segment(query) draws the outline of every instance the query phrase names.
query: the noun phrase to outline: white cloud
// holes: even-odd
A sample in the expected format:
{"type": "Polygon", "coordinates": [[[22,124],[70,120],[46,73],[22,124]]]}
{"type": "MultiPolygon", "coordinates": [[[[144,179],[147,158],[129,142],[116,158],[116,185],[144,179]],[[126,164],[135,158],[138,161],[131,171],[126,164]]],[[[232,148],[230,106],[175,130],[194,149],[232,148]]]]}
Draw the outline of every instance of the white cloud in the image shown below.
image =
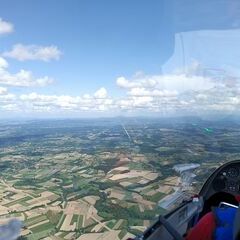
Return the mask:
{"type": "Polygon", "coordinates": [[[0,69],[4,69],[8,67],[8,63],[7,62],[4,58],[0,57],[0,69]]]}
{"type": "Polygon", "coordinates": [[[14,94],[8,93],[8,94],[0,96],[0,99],[4,101],[13,101],[17,99],[16,95],[14,94]]]}
{"type": "Polygon", "coordinates": [[[7,92],[7,88],[3,87],[0,87],[0,95],[5,95],[7,92]]]}
{"type": "Polygon", "coordinates": [[[6,104],[1,106],[0,104],[0,109],[7,111],[12,111],[10,112],[15,111],[15,112],[19,111],[19,109],[18,105],[13,103],[14,104],[9,103],[11,104],[6,104]]]}
{"type": "Polygon", "coordinates": [[[175,111],[184,110],[188,111],[196,107],[196,102],[195,98],[198,94],[197,100],[200,101],[202,96],[205,91],[216,88],[215,87],[219,85],[209,77],[205,76],[197,75],[199,72],[199,65],[194,64],[189,70],[187,74],[182,73],[180,72],[172,74],[164,75],[151,75],[137,74],[133,77],[129,79],[121,77],[116,80],[117,87],[118,86],[126,91],[127,97],[116,102],[120,109],[128,110],[133,111],[137,109],[143,109],[149,111],[175,111]]]}
{"type": "Polygon", "coordinates": [[[196,99],[203,101],[208,99],[208,96],[206,94],[200,93],[196,95],[196,99]]]}
{"type": "Polygon", "coordinates": [[[57,46],[45,46],[29,45],[17,44],[15,45],[14,45],[11,51],[3,53],[3,54],[4,57],[8,57],[16,59],[20,61],[33,60],[41,60],[47,62],[49,62],[51,60],[58,60],[62,54],[62,53],[58,48],[57,46]]]}
{"type": "Polygon", "coordinates": [[[20,71],[14,74],[10,73],[7,69],[8,68],[8,64],[6,60],[4,58],[0,57],[0,84],[12,86],[23,87],[42,87],[48,85],[53,82],[53,79],[52,79],[47,76],[46,76],[39,78],[35,78],[32,73],[32,72],[24,70],[20,70],[20,71]]]}
{"type": "Polygon", "coordinates": [[[114,107],[114,101],[109,97],[107,97],[107,92],[105,88],[101,88],[97,90],[93,96],[86,94],[82,96],[55,95],[45,95],[34,93],[27,94],[23,94],[19,96],[19,100],[21,104],[28,108],[28,109],[42,111],[46,109],[54,111],[62,110],[73,111],[103,111],[111,109],[114,107]]]}
{"type": "MultiPolygon", "coordinates": [[[[124,112],[136,113],[143,112],[155,112],[163,114],[171,113],[189,113],[194,114],[222,112],[240,112],[240,83],[236,83],[233,88],[226,85],[222,82],[217,82],[215,76],[214,79],[208,76],[194,75],[197,71],[192,70],[192,73],[184,74],[180,73],[171,75],[162,75],[146,76],[142,74],[138,74],[130,80],[123,77],[117,80],[117,85],[123,89],[124,95],[119,98],[111,98],[108,94],[108,92],[103,86],[92,94],[84,94],[81,96],[57,95],[51,95],[35,93],[30,93],[18,95],[10,94],[6,88],[0,86],[0,108],[10,111],[17,109],[21,112],[63,113],[65,114],[70,112],[79,113],[84,111],[91,112],[114,112],[117,114],[124,112]]],[[[47,79],[34,79],[26,73],[22,73],[14,76],[23,86],[44,85],[47,79]]],[[[0,84],[1,82],[1,76],[7,72],[8,65],[5,59],[0,59],[0,84]]],[[[7,73],[12,77],[12,74],[7,73]]]]}
{"type": "Polygon", "coordinates": [[[18,100],[17,102],[17,98],[14,94],[8,93],[7,88],[1,87],[0,88],[0,108],[1,110],[10,111],[17,111],[17,108],[14,108],[13,105],[17,106],[18,100]]]}
{"type": "Polygon", "coordinates": [[[48,113],[65,112],[75,112],[75,113],[84,111],[93,112],[108,112],[110,111],[119,113],[122,111],[133,112],[137,112],[141,111],[148,112],[175,113],[179,112],[183,114],[189,112],[198,114],[208,112],[224,112],[239,111],[240,103],[240,95],[234,95],[231,89],[224,89],[224,95],[221,88],[215,88],[207,91],[189,92],[180,94],[164,91],[153,94],[146,92],[146,89],[140,93],[128,94],[120,99],[114,99],[107,96],[107,91],[103,91],[102,88],[91,95],[85,94],[82,96],[56,95],[50,95],[34,93],[22,94],[18,96],[13,94],[8,93],[5,89],[2,89],[2,95],[0,95],[0,108],[10,111],[15,111],[16,108],[18,112],[43,112],[48,113]]]}
{"type": "Polygon", "coordinates": [[[177,71],[172,74],[160,75],[150,75],[138,74],[129,79],[122,76],[116,80],[116,84],[125,91],[126,97],[117,101],[117,105],[121,109],[129,111],[135,111],[139,109],[152,112],[157,111],[168,112],[195,113],[199,114],[208,112],[230,112],[232,111],[240,113],[240,81],[234,81],[234,88],[229,82],[229,78],[226,72],[224,76],[214,71],[206,69],[196,61],[193,64],[186,68],[185,73],[182,71],[177,71]]]}
{"type": "Polygon", "coordinates": [[[94,96],[95,98],[99,98],[102,99],[107,97],[107,90],[106,89],[102,87],[103,88],[101,88],[95,92],[94,96]]]}
{"type": "Polygon", "coordinates": [[[210,79],[211,78],[201,76],[181,74],[175,74],[171,75],[158,75],[148,76],[146,75],[139,78],[134,78],[129,80],[125,77],[121,77],[117,79],[116,83],[119,87],[127,89],[140,88],[157,89],[171,91],[182,92],[192,90],[204,90],[213,88],[213,87],[217,84],[210,79]]]}
{"type": "Polygon", "coordinates": [[[157,81],[156,76],[152,76],[150,77],[146,77],[134,79],[132,81],[127,79],[124,77],[119,77],[116,82],[119,87],[128,89],[133,88],[144,87],[148,88],[152,88],[156,86],[157,85],[157,81]]]}
{"type": "Polygon", "coordinates": [[[133,88],[129,90],[128,94],[132,96],[150,96],[167,97],[174,97],[178,95],[178,92],[175,90],[171,91],[167,90],[163,90],[153,89],[151,90],[143,88],[133,88]]]}
{"type": "Polygon", "coordinates": [[[5,21],[1,18],[0,19],[0,35],[5,34],[6,34],[10,33],[14,31],[14,27],[12,23],[5,21]]]}

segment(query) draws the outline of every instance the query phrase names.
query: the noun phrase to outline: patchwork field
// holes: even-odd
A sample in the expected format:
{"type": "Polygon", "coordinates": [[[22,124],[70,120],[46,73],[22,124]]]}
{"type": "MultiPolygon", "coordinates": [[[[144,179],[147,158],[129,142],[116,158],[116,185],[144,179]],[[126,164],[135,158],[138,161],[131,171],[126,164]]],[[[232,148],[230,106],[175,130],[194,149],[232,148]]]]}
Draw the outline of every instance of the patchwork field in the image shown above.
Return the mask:
{"type": "Polygon", "coordinates": [[[24,240],[36,240],[40,239],[51,240],[74,239],[87,240],[101,239],[106,240],[111,239],[122,240],[139,234],[147,228],[159,215],[167,212],[175,203],[169,206],[168,201],[168,196],[183,188],[182,179],[179,173],[174,169],[175,164],[196,163],[202,165],[196,170],[197,178],[189,185],[184,187],[184,192],[195,193],[209,174],[220,164],[226,160],[240,158],[240,146],[239,142],[240,132],[238,124],[231,124],[231,128],[227,128],[215,121],[212,133],[207,133],[203,130],[209,122],[193,119],[194,125],[190,122],[174,122],[149,119],[142,120],[130,119],[113,120],[109,121],[105,119],[96,121],[85,120],[71,121],[27,121],[23,123],[0,124],[0,224],[6,223],[11,219],[16,218],[22,221],[24,226],[21,233],[24,240]],[[216,146],[221,142],[221,154],[216,153],[216,146]]]}

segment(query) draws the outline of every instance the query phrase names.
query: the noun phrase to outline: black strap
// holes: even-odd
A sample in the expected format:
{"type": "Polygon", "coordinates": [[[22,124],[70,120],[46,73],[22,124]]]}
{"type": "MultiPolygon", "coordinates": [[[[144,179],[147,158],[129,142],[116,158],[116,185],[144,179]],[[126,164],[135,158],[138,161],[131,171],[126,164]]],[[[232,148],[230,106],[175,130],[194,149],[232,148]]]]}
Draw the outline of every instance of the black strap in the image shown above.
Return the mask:
{"type": "Polygon", "coordinates": [[[160,214],[159,218],[159,222],[163,223],[162,224],[166,229],[174,238],[174,240],[184,240],[184,239],[174,227],[162,216],[160,214]]]}
{"type": "Polygon", "coordinates": [[[237,210],[237,212],[235,216],[234,224],[233,229],[233,239],[235,240],[239,240],[240,238],[240,205],[237,210]]]}

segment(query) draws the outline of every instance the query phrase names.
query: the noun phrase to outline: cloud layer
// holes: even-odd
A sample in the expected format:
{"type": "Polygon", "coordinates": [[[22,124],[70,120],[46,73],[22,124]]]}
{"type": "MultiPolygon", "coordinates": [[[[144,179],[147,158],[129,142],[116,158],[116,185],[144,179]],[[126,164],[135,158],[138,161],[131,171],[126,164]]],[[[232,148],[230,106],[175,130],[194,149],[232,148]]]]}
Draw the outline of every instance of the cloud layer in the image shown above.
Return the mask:
{"type": "Polygon", "coordinates": [[[19,111],[23,113],[26,112],[56,113],[60,112],[69,115],[69,113],[77,113],[85,111],[90,112],[114,112],[118,114],[122,112],[135,113],[150,113],[148,112],[163,114],[194,114],[217,113],[222,112],[226,113],[239,112],[240,102],[240,86],[238,83],[231,87],[223,82],[216,82],[216,78],[212,79],[208,77],[191,76],[174,74],[166,76],[143,76],[138,77],[134,76],[132,79],[120,78],[125,80],[121,82],[116,78],[116,83],[124,92],[122,97],[117,98],[110,96],[104,86],[91,94],[85,94],[81,96],[57,95],[53,95],[39,94],[35,92],[20,95],[10,94],[6,88],[0,87],[0,109],[13,112],[19,111]],[[176,83],[174,88],[173,82],[168,83],[163,87],[163,83],[167,78],[176,83]],[[200,80],[196,88],[193,87],[193,83],[188,81],[195,81],[200,80]],[[184,87],[179,85],[183,78],[186,83],[184,87]]]}
{"type": "Polygon", "coordinates": [[[114,106],[113,100],[109,97],[108,97],[106,89],[102,88],[98,89],[93,95],[86,94],[82,96],[54,95],[49,95],[39,94],[34,92],[27,94],[22,94],[17,96],[13,94],[8,93],[7,89],[2,88],[4,89],[0,89],[0,109],[11,111],[30,112],[56,112],[63,111],[67,112],[88,111],[107,111],[113,108],[114,106]]]}
{"type": "Polygon", "coordinates": [[[19,72],[15,73],[10,73],[8,70],[8,63],[4,58],[0,57],[0,84],[4,85],[22,87],[43,87],[47,85],[52,83],[53,81],[54,80],[47,76],[46,76],[38,78],[35,78],[32,72],[22,69],[19,72]]]}
{"type": "Polygon", "coordinates": [[[39,60],[43,61],[48,62],[52,60],[59,60],[59,59],[62,54],[62,53],[58,48],[57,46],[45,46],[29,45],[17,44],[15,45],[14,45],[11,51],[2,53],[4,57],[7,57],[12,58],[20,61],[33,60],[39,60]]]}

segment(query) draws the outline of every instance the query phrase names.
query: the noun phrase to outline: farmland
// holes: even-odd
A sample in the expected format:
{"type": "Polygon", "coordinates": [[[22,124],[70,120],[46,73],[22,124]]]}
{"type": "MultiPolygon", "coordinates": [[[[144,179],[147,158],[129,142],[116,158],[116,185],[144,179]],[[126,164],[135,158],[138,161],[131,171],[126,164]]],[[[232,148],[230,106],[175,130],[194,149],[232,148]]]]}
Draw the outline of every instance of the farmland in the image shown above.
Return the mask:
{"type": "Polygon", "coordinates": [[[206,177],[222,162],[233,159],[237,159],[240,155],[238,138],[240,134],[238,125],[231,124],[228,128],[222,123],[214,123],[213,132],[208,133],[203,130],[210,123],[195,119],[188,122],[171,123],[157,120],[108,120],[95,121],[73,120],[30,121],[11,124],[5,123],[0,124],[0,224],[4,223],[14,218],[21,220],[24,225],[22,229],[22,239],[32,240],[45,239],[75,239],[84,240],[101,238],[105,240],[112,239],[125,240],[142,232],[155,220],[158,215],[166,213],[169,209],[161,207],[160,203],[166,201],[167,197],[181,187],[181,176],[172,168],[178,163],[201,163],[201,167],[196,170],[197,178],[188,188],[189,194],[195,193],[200,187],[206,177]],[[234,141],[234,148],[227,147],[234,141]],[[221,154],[215,150],[221,147],[221,154]]]}

